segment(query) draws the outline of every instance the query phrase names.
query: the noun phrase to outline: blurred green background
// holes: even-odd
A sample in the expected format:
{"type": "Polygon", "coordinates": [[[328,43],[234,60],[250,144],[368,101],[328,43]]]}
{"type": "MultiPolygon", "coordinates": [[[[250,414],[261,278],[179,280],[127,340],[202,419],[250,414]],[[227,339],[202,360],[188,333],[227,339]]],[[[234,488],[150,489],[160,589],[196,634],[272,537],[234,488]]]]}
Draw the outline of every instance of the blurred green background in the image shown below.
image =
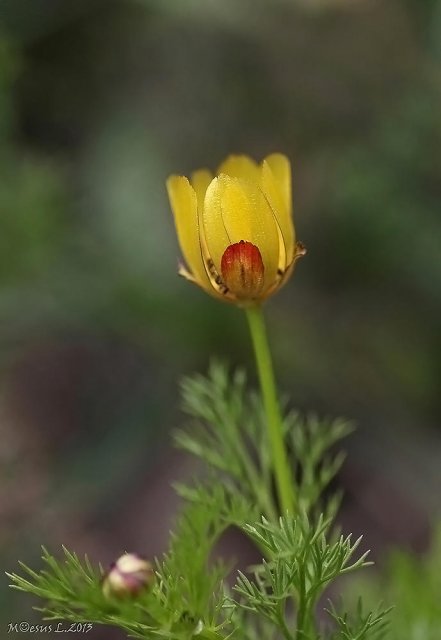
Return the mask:
{"type": "MultiPolygon", "coordinates": [[[[14,570],[18,558],[37,566],[41,543],[55,551],[62,543],[105,564],[126,549],[152,555],[163,551],[178,503],[169,481],[193,474],[192,463],[170,449],[170,431],[181,422],[177,379],[193,370],[204,371],[212,354],[248,367],[253,381],[253,362],[244,319],[237,309],[218,303],[175,275],[179,253],[163,182],[170,173],[185,174],[203,165],[215,168],[227,154],[245,152],[259,159],[273,151],[285,152],[292,160],[296,229],[309,251],[290,283],[267,307],[279,383],[299,409],[354,419],[360,427],[347,444],[349,457],[340,478],[346,493],[342,517],[345,529],[364,534],[377,559],[392,545],[424,552],[439,509],[441,442],[439,426],[441,267],[441,3],[436,0],[120,0],[0,0],[0,474],[0,555],[4,569],[14,570]]],[[[2,580],[0,621],[32,619],[31,602],[10,592],[2,580]]],[[[121,638],[95,629],[93,638],[121,638]]]]}

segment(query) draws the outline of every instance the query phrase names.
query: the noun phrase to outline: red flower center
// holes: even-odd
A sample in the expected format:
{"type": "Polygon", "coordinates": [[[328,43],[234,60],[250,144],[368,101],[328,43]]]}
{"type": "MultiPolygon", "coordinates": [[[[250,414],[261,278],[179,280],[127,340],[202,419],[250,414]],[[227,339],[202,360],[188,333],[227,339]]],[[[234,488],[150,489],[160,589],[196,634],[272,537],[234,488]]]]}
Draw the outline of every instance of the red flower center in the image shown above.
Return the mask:
{"type": "Polygon", "coordinates": [[[247,241],[241,240],[240,242],[228,246],[222,257],[221,264],[221,273],[225,284],[232,293],[241,299],[252,299],[258,297],[262,290],[264,282],[264,266],[260,252],[257,246],[247,241]]]}

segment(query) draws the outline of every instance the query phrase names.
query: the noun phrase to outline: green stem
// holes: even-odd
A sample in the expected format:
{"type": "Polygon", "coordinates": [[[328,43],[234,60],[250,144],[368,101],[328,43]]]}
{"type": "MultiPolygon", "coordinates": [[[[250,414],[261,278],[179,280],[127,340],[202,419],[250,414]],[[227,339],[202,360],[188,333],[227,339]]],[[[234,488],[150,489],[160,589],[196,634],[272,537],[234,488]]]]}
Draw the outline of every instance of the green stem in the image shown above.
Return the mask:
{"type": "Polygon", "coordinates": [[[255,355],[265,411],[267,420],[267,425],[277,492],[282,512],[293,512],[295,505],[294,487],[283,436],[282,419],[277,396],[272,360],[267,337],[263,315],[260,307],[254,306],[245,309],[250,329],[255,355]]]}
{"type": "Polygon", "coordinates": [[[306,562],[306,558],[303,556],[299,562],[301,568],[299,577],[300,583],[300,587],[298,595],[297,626],[296,640],[305,640],[310,636],[311,630],[315,633],[313,613],[314,600],[311,596],[311,592],[307,593],[306,576],[305,572],[306,562]]]}
{"type": "Polygon", "coordinates": [[[293,636],[289,630],[286,623],[285,614],[285,601],[280,600],[279,603],[277,613],[277,619],[281,630],[285,640],[293,640],[293,636]]]}
{"type": "Polygon", "coordinates": [[[297,640],[303,640],[309,637],[311,632],[314,628],[313,618],[312,614],[311,603],[305,599],[299,603],[299,606],[297,616],[297,634],[296,636],[297,640]]]}

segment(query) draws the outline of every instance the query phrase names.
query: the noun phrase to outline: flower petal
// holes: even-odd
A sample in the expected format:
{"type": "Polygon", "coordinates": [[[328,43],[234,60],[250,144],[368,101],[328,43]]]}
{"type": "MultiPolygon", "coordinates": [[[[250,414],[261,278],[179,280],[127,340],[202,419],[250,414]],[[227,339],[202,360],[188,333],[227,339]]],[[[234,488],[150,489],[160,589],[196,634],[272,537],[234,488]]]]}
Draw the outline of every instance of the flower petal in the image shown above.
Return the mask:
{"type": "Polygon", "coordinates": [[[214,178],[209,185],[206,191],[201,223],[202,231],[205,241],[205,249],[208,255],[213,261],[217,273],[221,273],[221,262],[224,251],[231,243],[225,225],[222,214],[221,195],[221,190],[219,178],[214,178]]]}
{"type": "Polygon", "coordinates": [[[196,193],[198,205],[199,212],[202,212],[206,190],[213,178],[213,174],[207,169],[201,169],[192,173],[191,178],[191,184],[196,193]]]}
{"type": "Polygon", "coordinates": [[[213,180],[207,190],[203,215],[204,229],[208,248],[217,269],[220,273],[222,256],[228,246],[243,241],[251,243],[258,247],[261,254],[265,270],[264,281],[264,290],[272,283],[277,273],[279,257],[279,243],[277,227],[272,211],[257,183],[253,183],[221,174],[217,179],[213,180]]]}
{"type": "Polygon", "coordinates": [[[246,155],[230,155],[220,166],[218,169],[217,174],[225,174],[231,177],[239,178],[257,182],[259,179],[260,170],[256,162],[246,155]]]}
{"type": "Polygon", "coordinates": [[[284,155],[277,152],[266,157],[264,161],[268,164],[278,185],[280,191],[285,205],[285,209],[288,216],[292,217],[292,191],[291,180],[292,173],[289,159],[284,155]]]}
{"type": "Polygon", "coordinates": [[[281,235],[281,243],[283,243],[283,249],[281,246],[281,251],[285,256],[285,263],[279,265],[283,270],[292,262],[294,255],[295,233],[290,210],[287,206],[281,183],[276,180],[274,173],[266,159],[262,162],[261,184],[262,190],[276,218],[281,235]]]}
{"type": "Polygon", "coordinates": [[[168,178],[167,183],[167,188],[170,201],[173,212],[180,247],[188,267],[197,282],[202,286],[208,290],[211,286],[206,271],[202,257],[199,235],[199,226],[196,194],[186,177],[173,175],[168,178]]]}

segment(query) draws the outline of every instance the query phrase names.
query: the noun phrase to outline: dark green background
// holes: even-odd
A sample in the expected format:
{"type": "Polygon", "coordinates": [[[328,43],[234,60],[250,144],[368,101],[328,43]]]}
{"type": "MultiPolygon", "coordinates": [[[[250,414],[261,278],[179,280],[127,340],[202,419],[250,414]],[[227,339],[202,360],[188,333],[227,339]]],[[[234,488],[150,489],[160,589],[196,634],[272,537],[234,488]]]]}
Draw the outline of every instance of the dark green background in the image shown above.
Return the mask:
{"type": "MultiPolygon", "coordinates": [[[[241,311],[218,303],[175,275],[179,253],[163,182],[170,173],[186,173],[201,166],[215,167],[230,152],[245,152],[259,159],[273,151],[285,152],[292,160],[296,229],[308,249],[291,282],[266,307],[280,386],[300,409],[353,418],[360,427],[348,443],[349,458],[340,478],[346,492],[343,513],[344,528],[364,533],[377,558],[392,544],[424,550],[439,506],[441,441],[439,428],[441,260],[441,3],[416,0],[244,0],[202,1],[0,0],[0,435],[1,439],[0,552],[4,569],[14,570],[17,557],[37,566],[40,543],[55,551],[62,543],[105,564],[126,549],[153,555],[164,549],[177,505],[169,480],[191,476],[193,465],[169,448],[169,432],[180,423],[177,379],[192,370],[204,371],[212,354],[248,367],[254,380],[249,341],[241,311]]],[[[4,621],[31,619],[30,601],[8,592],[5,581],[0,594],[4,621]]]]}

